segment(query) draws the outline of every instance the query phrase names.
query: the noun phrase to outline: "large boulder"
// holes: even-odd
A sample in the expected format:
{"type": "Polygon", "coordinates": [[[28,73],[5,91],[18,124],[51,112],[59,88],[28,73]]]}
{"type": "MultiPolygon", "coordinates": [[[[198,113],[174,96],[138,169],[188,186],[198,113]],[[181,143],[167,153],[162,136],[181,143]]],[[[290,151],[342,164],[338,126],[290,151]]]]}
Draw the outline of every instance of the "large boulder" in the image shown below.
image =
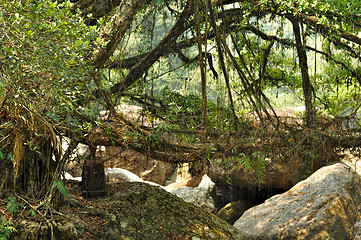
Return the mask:
{"type": "Polygon", "coordinates": [[[127,239],[131,240],[136,239],[175,239],[204,240],[210,239],[219,240],[235,240],[242,239],[238,230],[226,222],[212,214],[192,204],[190,204],[157,186],[154,186],[140,182],[124,182],[121,184],[114,184],[111,196],[89,200],[82,198],[78,195],[67,194],[64,198],[64,203],[66,207],[61,207],[62,216],[56,215],[48,222],[52,224],[52,230],[46,223],[40,223],[37,217],[32,218],[28,216],[26,219],[21,218],[16,222],[14,226],[19,232],[11,239],[24,240],[31,240],[35,239],[44,240],[49,240],[53,229],[54,239],[64,240],[79,239],[89,239],[110,240],[127,239]]]}
{"type": "Polygon", "coordinates": [[[239,220],[235,222],[234,226],[240,230],[246,239],[351,239],[354,235],[354,225],[361,220],[361,189],[360,185],[361,181],[360,176],[354,172],[351,168],[342,163],[338,163],[333,165],[321,168],[308,178],[300,182],[288,191],[280,195],[276,195],[269,199],[263,204],[254,207],[246,211],[239,220]]]}
{"type": "Polygon", "coordinates": [[[241,239],[238,231],[233,227],[224,221],[194,205],[190,204],[158,187],[152,186],[147,184],[134,182],[122,184],[122,189],[114,194],[107,204],[112,211],[97,216],[104,216],[106,224],[97,229],[93,239],[178,239],[216,239],[241,239]]]}
{"type": "Polygon", "coordinates": [[[110,184],[128,182],[140,182],[150,184],[148,185],[158,186],[175,195],[181,198],[186,202],[191,203],[200,207],[204,209],[209,212],[215,212],[215,204],[213,199],[211,195],[215,185],[207,175],[204,176],[200,184],[196,187],[182,187],[174,189],[168,189],[158,184],[149,181],[145,181],[141,178],[135,174],[125,169],[115,168],[106,168],[105,171],[106,181],[110,184]]]}

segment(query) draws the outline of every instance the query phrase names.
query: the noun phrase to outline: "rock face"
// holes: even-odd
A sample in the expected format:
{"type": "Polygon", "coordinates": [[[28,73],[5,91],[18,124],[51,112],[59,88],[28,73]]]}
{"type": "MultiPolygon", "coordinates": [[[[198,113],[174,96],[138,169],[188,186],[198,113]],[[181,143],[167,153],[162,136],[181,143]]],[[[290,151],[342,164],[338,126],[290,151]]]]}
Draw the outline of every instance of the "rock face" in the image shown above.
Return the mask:
{"type": "Polygon", "coordinates": [[[181,187],[187,187],[185,186],[192,187],[197,187],[200,183],[202,179],[202,178],[206,173],[206,168],[205,170],[203,166],[204,165],[200,166],[200,172],[196,172],[198,173],[193,175],[190,173],[192,172],[194,168],[191,164],[188,163],[178,164],[176,171],[170,178],[166,185],[166,189],[169,190],[175,189],[181,187]]]}
{"type": "Polygon", "coordinates": [[[246,200],[240,200],[233,202],[229,203],[217,212],[217,216],[222,219],[233,225],[242,215],[250,206],[250,203],[246,200]]]}
{"type": "Polygon", "coordinates": [[[169,191],[172,193],[183,199],[185,201],[193,204],[204,209],[205,210],[212,213],[216,210],[214,200],[211,195],[215,185],[207,175],[205,175],[202,180],[198,187],[182,187],[171,190],[169,191]]]}
{"type": "Polygon", "coordinates": [[[98,232],[94,234],[94,239],[105,239],[109,240],[116,239],[215,239],[241,239],[238,231],[233,227],[224,221],[205,211],[193,205],[188,203],[158,187],[152,186],[147,184],[133,182],[135,183],[123,183],[123,189],[114,194],[112,200],[108,203],[113,211],[106,214],[107,224],[98,229],[98,232]]]}
{"type": "Polygon", "coordinates": [[[358,229],[356,223],[361,220],[361,197],[360,176],[347,166],[338,162],[337,164],[321,168],[308,178],[300,182],[288,191],[282,194],[273,196],[263,204],[254,207],[246,211],[239,220],[235,222],[234,226],[240,230],[246,239],[336,239],[350,239],[356,234],[353,229],[358,229]]]}

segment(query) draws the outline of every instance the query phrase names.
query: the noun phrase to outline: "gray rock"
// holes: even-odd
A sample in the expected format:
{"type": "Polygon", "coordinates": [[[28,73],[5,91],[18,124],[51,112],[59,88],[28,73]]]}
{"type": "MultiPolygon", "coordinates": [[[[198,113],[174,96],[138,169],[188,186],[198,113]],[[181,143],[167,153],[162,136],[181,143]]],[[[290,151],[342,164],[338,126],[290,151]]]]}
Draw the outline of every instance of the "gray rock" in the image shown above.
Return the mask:
{"type": "Polygon", "coordinates": [[[361,221],[357,222],[354,225],[353,238],[351,239],[356,240],[361,240],[361,221]]]}
{"type": "Polygon", "coordinates": [[[212,181],[207,175],[204,175],[202,178],[202,179],[197,188],[202,189],[209,191],[209,192],[213,190],[215,186],[215,183],[213,182],[212,181]]]}
{"type": "Polygon", "coordinates": [[[105,169],[106,181],[108,183],[127,182],[144,182],[140,177],[133,173],[125,169],[117,168],[107,168],[105,169]]]}
{"type": "Polygon", "coordinates": [[[108,183],[127,182],[143,182],[152,185],[161,187],[160,185],[149,181],[145,181],[141,178],[135,174],[125,169],[117,168],[106,168],[105,171],[106,182],[108,183]]]}
{"type": "Polygon", "coordinates": [[[202,179],[201,183],[196,187],[195,188],[191,187],[182,187],[171,190],[169,191],[172,193],[183,199],[185,201],[189,203],[191,203],[202,208],[207,211],[213,213],[215,210],[215,203],[211,195],[211,193],[214,189],[215,185],[207,175],[205,175],[202,179]]]}
{"type": "Polygon", "coordinates": [[[276,195],[269,199],[263,204],[254,207],[246,211],[239,220],[235,222],[234,226],[240,230],[247,239],[352,239],[355,222],[361,221],[360,217],[361,201],[360,175],[354,173],[352,169],[341,163],[338,163],[333,165],[322,168],[305,180],[300,182],[288,191],[280,195],[276,195]]]}
{"type": "Polygon", "coordinates": [[[150,185],[157,186],[164,189],[173,194],[181,198],[185,201],[196,205],[204,209],[209,212],[215,212],[215,204],[213,198],[211,197],[211,193],[215,186],[215,185],[207,175],[203,177],[201,182],[198,187],[192,188],[194,187],[183,187],[175,189],[169,190],[162,186],[152,182],[142,180],[142,179],[133,173],[127,170],[118,168],[105,168],[105,174],[107,183],[128,182],[139,182],[146,183],[150,185]]]}

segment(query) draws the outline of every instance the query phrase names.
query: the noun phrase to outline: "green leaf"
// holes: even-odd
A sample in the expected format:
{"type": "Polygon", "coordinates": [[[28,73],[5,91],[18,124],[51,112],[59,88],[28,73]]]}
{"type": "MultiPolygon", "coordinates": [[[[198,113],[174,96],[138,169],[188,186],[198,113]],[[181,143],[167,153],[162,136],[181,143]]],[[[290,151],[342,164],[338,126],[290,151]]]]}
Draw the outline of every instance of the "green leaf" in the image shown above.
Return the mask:
{"type": "Polygon", "coordinates": [[[36,212],[32,210],[30,210],[29,213],[31,216],[35,216],[36,214],[36,212]]]}
{"type": "Polygon", "coordinates": [[[163,0],[156,0],[154,1],[157,6],[159,6],[165,1],[163,0]]]}
{"type": "Polygon", "coordinates": [[[12,221],[2,219],[2,215],[1,214],[0,225],[0,238],[1,240],[5,240],[10,239],[11,235],[18,232],[13,226],[13,222],[10,222],[12,221]]]}
{"type": "Polygon", "coordinates": [[[7,205],[8,209],[12,215],[13,214],[19,209],[19,203],[18,205],[16,197],[13,197],[9,196],[8,198],[9,200],[7,205]]]}
{"type": "Polygon", "coordinates": [[[13,153],[9,153],[8,155],[8,159],[12,162],[13,162],[13,153]]]}
{"type": "Polygon", "coordinates": [[[54,188],[55,187],[58,189],[61,194],[66,195],[68,194],[68,191],[63,182],[59,180],[59,181],[54,182],[53,186],[54,184],[54,188]]]}

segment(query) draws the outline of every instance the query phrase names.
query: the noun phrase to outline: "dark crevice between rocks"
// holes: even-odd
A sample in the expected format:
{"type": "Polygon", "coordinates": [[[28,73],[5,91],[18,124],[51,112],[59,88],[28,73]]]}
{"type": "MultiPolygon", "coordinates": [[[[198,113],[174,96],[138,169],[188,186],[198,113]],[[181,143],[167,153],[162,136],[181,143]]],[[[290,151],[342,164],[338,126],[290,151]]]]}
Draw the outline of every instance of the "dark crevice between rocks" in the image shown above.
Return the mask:
{"type": "Polygon", "coordinates": [[[264,203],[267,199],[277,194],[284,193],[290,189],[269,188],[253,187],[245,187],[233,186],[229,184],[220,184],[216,182],[215,192],[213,195],[215,202],[216,207],[218,210],[225,206],[226,204],[240,200],[247,200],[250,207],[264,203]]]}
{"type": "Polygon", "coordinates": [[[216,186],[213,197],[215,200],[215,204],[217,211],[216,215],[227,222],[232,225],[242,216],[245,211],[252,207],[263,203],[269,198],[277,194],[287,191],[287,189],[268,188],[252,187],[245,187],[233,186],[229,184],[222,184],[216,183],[216,186]]]}

